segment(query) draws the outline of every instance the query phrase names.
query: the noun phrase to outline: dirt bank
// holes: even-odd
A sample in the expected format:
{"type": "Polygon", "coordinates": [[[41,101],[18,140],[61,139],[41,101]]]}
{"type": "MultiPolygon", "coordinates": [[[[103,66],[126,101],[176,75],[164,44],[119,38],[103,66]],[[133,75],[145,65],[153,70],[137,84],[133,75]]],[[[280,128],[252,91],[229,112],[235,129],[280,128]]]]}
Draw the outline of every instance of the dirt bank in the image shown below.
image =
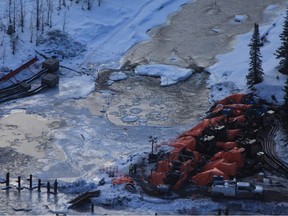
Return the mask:
{"type": "Polygon", "coordinates": [[[190,67],[195,64],[202,67],[210,66],[216,62],[215,56],[232,50],[233,44],[234,36],[245,33],[251,30],[255,22],[260,24],[271,23],[273,19],[281,10],[285,9],[285,0],[217,0],[197,0],[184,6],[181,11],[171,17],[170,22],[165,26],[160,26],[148,32],[151,37],[151,40],[139,44],[130,49],[123,58],[121,62],[142,63],[155,62],[160,63],[178,65],[184,67],[190,67]],[[235,20],[235,14],[239,19],[235,20]]]}

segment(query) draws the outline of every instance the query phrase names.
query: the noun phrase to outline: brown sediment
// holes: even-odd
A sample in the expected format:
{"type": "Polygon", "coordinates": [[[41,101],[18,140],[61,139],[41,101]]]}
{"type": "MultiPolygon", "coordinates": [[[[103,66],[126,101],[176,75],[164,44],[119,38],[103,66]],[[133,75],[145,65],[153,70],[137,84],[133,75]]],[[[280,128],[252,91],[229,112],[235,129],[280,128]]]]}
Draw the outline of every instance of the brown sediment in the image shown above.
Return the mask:
{"type": "MultiPolygon", "coordinates": [[[[123,65],[149,64],[157,63],[177,65],[183,67],[193,68],[206,67],[215,63],[217,55],[231,50],[233,41],[235,36],[250,31],[255,22],[264,24],[272,23],[273,19],[283,10],[286,1],[280,0],[256,0],[252,1],[246,0],[198,0],[184,6],[180,11],[171,17],[167,25],[155,28],[150,31],[151,40],[139,44],[130,49],[122,59],[123,65]],[[246,18],[240,22],[234,21],[236,14],[246,18]]],[[[205,82],[208,76],[200,78],[196,76],[192,76],[189,80],[170,86],[164,88],[159,86],[157,79],[137,76],[129,76],[127,80],[116,82],[109,86],[105,87],[108,76],[100,75],[96,85],[98,90],[110,90],[114,92],[112,95],[105,93],[106,101],[103,105],[103,98],[96,103],[86,103],[92,113],[99,114],[102,108],[103,114],[113,123],[119,125],[177,125],[189,123],[197,121],[209,106],[208,100],[209,92],[205,82]],[[128,121],[125,121],[124,117],[128,117],[128,121]],[[197,79],[203,80],[197,83],[197,79]],[[102,105],[98,104],[102,99],[102,105]]],[[[91,94],[86,101],[90,98],[90,102],[100,93],[91,94]]]]}
{"type": "Polygon", "coordinates": [[[0,126],[0,134],[1,140],[0,147],[3,148],[8,147],[12,147],[16,151],[21,154],[27,155],[38,159],[42,159],[47,157],[47,153],[52,149],[55,151],[55,155],[54,159],[59,160],[64,159],[65,157],[64,153],[56,146],[50,141],[51,137],[49,133],[52,129],[58,127],[60,121],[55,121],[44,118],[38,115],[27,114],[23,109],[5,116],[1,119],[0,126]]]}
{"type": "Polygon", "coordinates": [[[198,121],[206,110],[209,105],[207,98],[208,90],[206,87],[207,74],[194,74],[187,80],[171,86],[161,87],[159,79],[152,77],[148,77],[136,75],[130,72],[126,72],[129,77],[125,80],[115,82],[111,85],[98,85],[99,80],[97,81],[96,86],[97,91],[91,94],[86,98],[78,101],[77,104],[81,106],[89,109],[92,114],[97,115],[101,114],[107,117],[107,119],[117,125],[135,126],[140,125],[158,126],[179,125],[198,121]]]}
{"type": "Polygon", "coordinates": [[[151,40],[136,45],[129,50],[121,60],[124,63],[129,61],[133,64],[138,63],[159,63],[177,65],[183,67],[190,67],[194,65],[205,67],[210,66],[216,62],[215,56],[232,50],[232,43],[234,36],[249,32],[255,23],[265,24],[270,23],[281,10],[285,9],[285,0],[218,0],[197,0],[187,4],[176,14],[171,18],[169,24],[165,26],[160,26],[149,31],[149,35],[151,36],[151,40]],[[234,21],[235,15],[243,15],[247,18],[241,22],[234,21]],[[273,9],[264,11],[270,5],[276,5],[273,9]]]}

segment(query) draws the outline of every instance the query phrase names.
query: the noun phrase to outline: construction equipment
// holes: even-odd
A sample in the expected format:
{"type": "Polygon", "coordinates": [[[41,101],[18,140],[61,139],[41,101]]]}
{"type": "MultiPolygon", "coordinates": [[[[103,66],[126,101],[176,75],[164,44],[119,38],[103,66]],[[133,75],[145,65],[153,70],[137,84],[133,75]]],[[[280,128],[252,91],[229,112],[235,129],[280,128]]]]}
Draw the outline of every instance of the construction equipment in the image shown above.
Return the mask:
{"type": "MultiPolygon", "coordinates": [[[[151,162],[156,162],[156,167],[151,172],[149,180],[153,186],[164,186],[166,188],[177,190],[187,183],[192,181],[197,185],[205,185],[212,184],[212,175],[222,175],[227,179],[236,177],[245,166],[248,159],[257,161],[257,153],[262,150],[258,137],[259,129],[273,121],[275,115],[273,108],[253,94],[233,94],[215,103],[209,111],[207,116],[195,126],[181,134],[168,144],[173,149],[163,154],[161,158],[156,155],[153,151],[153,160],[148,160],[151,162]]],[[[151,153],[148,158],[151,159],[151,153]]]]}
{"type": "Polygon", "coordinates": [[[260,199],[263,195],[264,190],[262,186],[257,185],[247,182],[238,182],[234,179],[235,180],[225,180],[222,179],[218,180],[214,180],[211,189],[212,196],[237,197],[235,198],[253,198],[260,199]]]}

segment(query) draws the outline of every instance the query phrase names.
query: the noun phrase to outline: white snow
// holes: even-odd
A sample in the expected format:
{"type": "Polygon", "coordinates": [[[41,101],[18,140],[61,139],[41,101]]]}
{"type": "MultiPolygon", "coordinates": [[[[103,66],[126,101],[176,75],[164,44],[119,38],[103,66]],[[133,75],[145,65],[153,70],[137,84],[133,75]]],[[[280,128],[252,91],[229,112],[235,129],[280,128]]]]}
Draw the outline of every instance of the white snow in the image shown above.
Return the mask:
{"type": "MultiPolygon", "coordinates": [[[[218,62],[209,68],[207,69],[211,74],[207,85],[211,88],[210,100],[213,101],[219,100],[233,93],[240,92],[244,93],[248,91],[246,84],[246,75],[248,74],[249,62],[249,49],[248,45],[252,36],[253,30],[251,28],[251,32],[237,37],[234,44],[234,49],[232,52],[217,56],[218,62]]],[[[266,40],[263,47],[261,47],[262,61],[262,67],[264,71],[264,81],[261,83],[256,85],[257,94],[268,101],[272,102],[271,96],[275,95],[279,103],[283,103],[283,99],[284,93],[282,89],[286,80],[287,76],[282,74],[277,71],[277,66],[279,62],[275,57],[274,53],[281,43],[279,36],[283,29],[284,13],[282,13],[273,24],[263,26],[259,26],[260,35],[262,36],[266,35],[266,40]]]]}
{"type": "MultiPolygon", "coordinates": [[[[3,48],[0,54],[1,61],[0,68],[4,66],[14,69],[26,61],[34,57],[35,49],[47,55],[55,55],[62,60],[63,64],[72,68],[76,68],[80,67],[97,72],[100,68],[107,67],[118,67],[120,59],[125,52],[135,44],[148,39],[147,31],[154,27],[165,23],[168,15],[177,11],[183,4],[191,2],[191,0],[167,0],[163,1],[145,0],[139,0],[135,1],[127,0],[116,1],[110,0],[104,0],[99,8],[95,1],[91,10],[87,10],[87,5],[82,1],[78,4],[73,1],[66,2],[66,8],[62,5],[59,11],[58,1],[53,2],[54,6],[52,24],[52,28],[45,26],[46,31],[52,32],[52,36],[41,35],[41,31],[38,32],[39,38],[39,46],[35,45],[36,30],[33,33],[33,43],[30,42],[31,31],[27,29],[22,33],[18,27],[16,29],[19,40],[15,56],[11,55],[10,40],[5,31],[0,31],[0,37],[4,42],[3,48]],[[62,34],[58,40],[52,40],[54,34],[62,34]],[[14,61],[16,56],[19,61],[14,61]],[[50,37],[49,41],[46,40],[50,37]]],[[[31,13],[35,14],[35,2],[30,0],[25,3],[25,10],[26,26],[30,25],[31,13]]],[[[8,26],[7,6],[6,1],[0,1],[0,13],[5,15],[0,23],[4,26],[8,26]]],[[[36,18],[33,15],[32,22],[36,18]]]]}
{"type": "MultiPolygon", "coordinates": [[[[34,56],[34,49],[51,55],[55,54],[60,58],[66,55],[61,64],[68,66],[75,69],[80,68],[95,77],[97,73],[102,67],[113,66],[119,66],[119,62],[123,54],[133,45],[149,38],[146,32],[150,29],[158,25],[165,23],[167,15],[177,11],[181,5],[190,2],[189,0],[180,0],[178,1],[168,0],[164,2],[140,0],[136,2],[127,0],[119,1],[106,0],[100,7],[94,5],[90,12],[83,3],[77,4],[74,2],[69,3],[67,7],[62,7],[60,11],[54,10],[53,26],[51,31],[46,26],[47,30],[58,33],[64,28],[65,33],[61,35],[62,42],[50,40],[46,42],[47,38],[46,35],[38,47],[35,44],[35,38],[32,44],[28,43],[30,35],[28,30],[23,33],[17,33],[20,39],[18,48],[15,56],[11,54],[11,49],[9,45],[9,39],[4,31],[0,31],[1,36],[4,42],[1,56],[0,68],[6,67],[14,69],[34,56]],[[76,47],[82,47],[76,51],[73,49],[76,47]],[[14,61],[17,56],[18,61],[14,61]]],[[[245,76],[247,75],[249,60],[249,49],[248,44],[251,38],[252,32],[251,28],[251,32],[237,37],[234,46],[234,51],[218,57],[219,62],[208,69],[211,74],[208,84],[212,91],[210,100],[215,101],[235,92],[247,92],[245,76]]],[[[265,26],[260,26],[260,31],[263,36],[268,33],[266,43],[262,49],[263,61],[263,66],[265,74],[264,82],[257,85],[258,93],[269,101],[273,93],[281,104],[283,101],[283,91],[281,90],[286,76],[278,73],[276,67],[278,63],[273,54],[280,43],[279,37],[282,27],[284,12],[275,22],[275,26],[271,25],[265,26]],[[269,89],[269,91],[260,91],[263,89],[269,89]]],[[[174,84],[189,77],[192,73],[191,71],[166,65],[150,65],[146,66],[137,66],[136,73],[138,74],[161,77],[161,86],[174,84]]],[[[30,18],[33,2],[26,2],[26,19],[30,18]]],[[[246,20],[246,15],[237,15],[233,18],[242,22],[246,20]]],[[[5,10],[6,6],[6,2],[1,0],[0,4],[1,8],[0,12],[5,10]]],[[[76,84],[69,80],[69,83],[63,85],[63,89],[67,90],[67,86],[76,84]]],[[[8,19],[7,15],[1,20],[4,25],[8,24],[8,19]]],[[[271,5],[266,11],[274,11],[275,5],[271,5]]],[[[83,96],[90,90],[94,89],[89,87],[85,92],[83,96]]],[[[57,7],[56,2],[53,7],[57,7]]]]}
{"type": "Polygon", "coordinates": [[[110,80],[114,81],[118,81],[123,80],[127,78],[127,75],[125,73],[121,72],[113,72],[109,78],[110,80]]]}
{"type": "Polygon", "coordinates": [[[125,73],[121,72],[113,72],[110,76],[108,81],[107,82],[108,85],[112,85],[115,81],[119,81],[127,79],[128,77],[125,73]]]}
{"type": "MultiPolygon", "coordinates": [[[[18,32],[20,40],[15,55],[11,54],[9,38],[4,31],[0,31],[0,38],[4,40],[0,52],[0,68],[6,67],[13,69],[35,56],[34,49],[43,52],[47,55],[57,55],[61,60],[61,64],[87,73],[80,75],[63,70],[60,81],[58,94],[53,95],[61,103],[63,99],[68,99],[85,97],[94,90],[94,83],[98,70],[105,67],[118,67],[122,56],[128,49],[137,43],[149,39],[146,31],[165,22],[168,15],[179,10],[180,6],[185,3],[192,2],[188,0],[167,0],[163,1],[151,0],[104,0],[100,8],[95,5],[91,11],[81,9],[83,4],[75,5],[73,1],[67,8],[62,7],[60,11],[54,10],[53,30],[57,29],[64,30],[66,34],[61,34],[62,42],[50,40],[47,43],[47,35],[43,36],[42,41],[38,46],[29,42],[30,33],[28,30],[23,33],[18,32]]],[[[89,169],[91,176],[98,171],[95,164],[104,160],[109,164],[113,165],[116,160],[124,173],[128,163],[127,159],[131,153],[147,151],[147,147],[140,141],[145,136],[135,129],[129,129],[142,138],[131,138],[131,143],[122,143],[121,138],[129,136],[128,132],[121,132],[115,130],[123,130],[107,124],[102,118],[98,122],[76,109],[64,105],[66,110],[54,115],[68,115],[72,118],[65,129],[52,131],[54,137],[65,152],[71,166],[64,170],[67,164],[55,161],[54,167],[47,167],[47,169],[63,170],[63,175],[79,171],[79,166],[82,173],[89,169]],[[101,129],[87,127],[95,124],[100,125],[101,129]],[[87,165],[83,158],[92,158],[87,165]],[[114,151],[110,150],[112,144],[114,151]]],[[[249,64],[249,43],[252,36],[252,32],[236,37],[233,52],[218,56],[218,63],[207,69],[211,74],[207,85],[211,88],[210,100],[215,101],[237,92],[247,92],[245,76],[247,75],[249,64]]],[[[280,44],[279,35],[282,30],[283,14],[275,21],[275,25],[260,26],[261,35],[267,34],[267,40],[261,50],[263,56],[264,82],[257,85],[257,94],[271,102],[271,95],[275,95],[279,103],[283,103],[283,93],[282,89],[287,76],[278,73],[276,67],[278,63],[273,54],[280,44]]],[[[102,199],[108,198],[115,199],[121,195],[130,199],[129,208],[140,209],[146,213],[163,212],[187,214],[192,213],[193,207],[197,206],[198,214],[206,213],[218,207],[217,203],[204,199],[189,199],[165,201],[148,197],[141,198],[129,194],[120,187],[109,190],[110,185],[107,183],[105,192],[107,193],[102,199]]],[[[192,74],[191,70],[180,68],[175,66],[155,64],[138,66],[135,73],[144,75],[161,77],[161,86],[171,85],[188,78],[192,74]]],[[[32,105],[37,103],[41,109],[52,109],[48,99],[43,99],[37,96],[18,103],[22,105],[32,105]]],[[[92,188],[96,185],[80,180],[76,187],[81,191],[88,185],[92,188]]],[[[34,1],[26,1],[27,10],[26,19],[30,19],[32,5],[34,1]]],[[[123,74],[117,73],[109,78],[114,81],[125,78],[123,74]]],[[[132,122],[138,120],[134,115],[127,115],[123,121],[132,122]]],[[[243,23],[247,17],[243,15],[235,15],[234,20],[243,23]]],[[[6,1],[0,1],[0,14],[6,9],[6,1]]],[[[7,16],[0,20],[0,24],[7,25],[7,16]]],[[[136,114],[142,110],[129,110],[132,114],[136,114]]],[[[150,129],[158,133],[162,131],[167,132],[162,129],[150,129]]],[[[14,104],[9,104],[7,109],[13,109],[14,104]]],[[[102,176],[94,178],[100,180],[102,176]]],[[[141,119],[144,124],[146,119],[141,119]]],[[[219,31],[216,27],[213,31],[219,31]]],[[[273,9],[272,5],[269,10],[273,9]]]]}
{"type": "Polygon", "coordinates": [[[95,85],[94,83],[95,79],[93,77],[85,75],[81,75],[83,76],[77,76],[76,80],[75,77],[62,77],[60,82],[62,83],[59,86],[59,92],[58,96],[68,98],[72,96],[74,98],[79,98],[87,96],[90,93],[95,89],[95,85]],[[85,83],[85,85],[82,84],[85,83]]]}
{"type": "Polygon", "coordinates": [[[237,22],[243,22],[248,18],[247,15],[235,15],[234,17],[234,21],[237,22]]]}
{"type": "Polygon", "coordinates": [[[178,82],[186,79],[192,75],[192,71],[190,69],[186,69],[180,68],[176,66],[163,65],[159,64],[156,64],[152,65],[141,65],[136,67],[135,72],[135,74],[152,76],[161,77],[161,86],[165,86],[174,84],[178,82]]]}

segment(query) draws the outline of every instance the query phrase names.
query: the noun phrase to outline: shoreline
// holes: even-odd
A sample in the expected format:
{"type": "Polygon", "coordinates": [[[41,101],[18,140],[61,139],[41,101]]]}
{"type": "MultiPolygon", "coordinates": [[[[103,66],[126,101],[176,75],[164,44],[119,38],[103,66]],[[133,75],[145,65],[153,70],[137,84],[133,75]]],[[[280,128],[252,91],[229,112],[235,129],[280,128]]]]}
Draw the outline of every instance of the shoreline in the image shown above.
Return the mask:
{"type": "Polygon", "coordinates": [[[129,62],[132,64],[145,64],[158,63],[162,64],[175,65],[186,68],[206,68],[216,63],[218,55],[224,54],[233,50],[233,45],[236,36],[249,32],[255,23],[266,24],[272,22],[279,13],[284,8],[286,1],[282,0],[258,0],[251,2],[247,0],[241,1],[234,0],[227,3],[227,0],[210,0],[202,1],[196,0],[182,6],[180,10],[176,13],[169,15],[165,24],[155,27],[148,32],[150,40],[139,43],[129,49],[121,59],[121,63],[129,62]],[[246,18],[238,22],[234,20],[236,15],[246,17],[246,18]],[[266,9],[270,6],[269,10],[266,9]]]}

